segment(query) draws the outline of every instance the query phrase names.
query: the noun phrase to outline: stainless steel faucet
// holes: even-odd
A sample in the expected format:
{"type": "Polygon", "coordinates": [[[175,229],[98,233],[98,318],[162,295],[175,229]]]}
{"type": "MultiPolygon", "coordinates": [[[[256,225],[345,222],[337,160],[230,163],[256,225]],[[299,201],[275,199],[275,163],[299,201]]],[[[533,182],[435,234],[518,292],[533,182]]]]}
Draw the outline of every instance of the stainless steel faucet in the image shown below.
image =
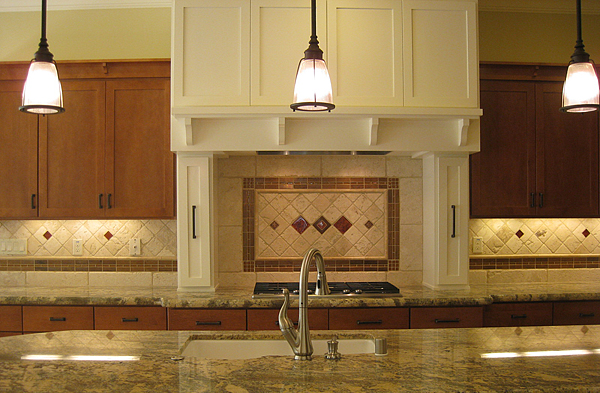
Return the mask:
{"type": "Polygon", "coordinates": [[[296,330],[293,323],[288,317],[287,312],[289,305],[289,292],[287,288],[283,289],[284,297],[284,302],[279,313],[279,325],[283,335],[290,345],[295,355],[296,360],[312,360],[313,347],[311,341],[307,314],[308,304],[308,279],[310,262],[314,259],[317,269],[316,295],[328,295],[330,292],[327,282],[323,257],[319,250],[312,248],[305,255],[302,262],[299,283],[299,311],[298,330],[296,330]]]}

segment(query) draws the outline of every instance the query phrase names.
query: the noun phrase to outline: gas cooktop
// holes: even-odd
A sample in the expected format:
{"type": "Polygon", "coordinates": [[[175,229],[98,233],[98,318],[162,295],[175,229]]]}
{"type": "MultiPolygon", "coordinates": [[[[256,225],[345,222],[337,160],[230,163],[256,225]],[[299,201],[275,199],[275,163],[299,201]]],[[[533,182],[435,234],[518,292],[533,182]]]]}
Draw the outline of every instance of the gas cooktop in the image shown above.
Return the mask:
{"type": "MultiPolygon", "coordinates": [[[[387,282],[330,282],[328,283],[331,294],[326,296],[337,296],[385,297],[401,296],[397,287],[387,282]]],[[[298,295],[299,291],[299,282],[286,283],[276,282],[278,283],[257,282],[254,289],[253,298],[278,297],[283,295],[282,289],[287,288],[291,295],[298,295]]],[[[316,282],[308,282],[308,292],[309,296],[314,296],[316,282]]]]}

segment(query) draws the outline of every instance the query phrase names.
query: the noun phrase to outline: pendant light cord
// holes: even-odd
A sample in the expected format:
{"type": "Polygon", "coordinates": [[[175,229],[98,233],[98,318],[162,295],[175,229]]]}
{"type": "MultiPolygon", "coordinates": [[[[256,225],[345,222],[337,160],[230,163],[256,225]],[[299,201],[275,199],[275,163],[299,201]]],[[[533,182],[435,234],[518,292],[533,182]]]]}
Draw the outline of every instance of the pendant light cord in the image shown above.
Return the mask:
{"type": "Polygon", "coordinates": [[[581,18],[582,20],[581,4],[581,0],[576,0],[577,27],[577,39],[575,47],[575,51],[571,57],[572,63],[589,62],[589,57],[590,58],[589,54],[585,51],[582,36],[582,25],[581,18]]]}
{"type": "Polygon", "coordinates": [[[323,59],[323,51],[319,47],[319,42],[317,38],[316,29],[316,14],[317,16],[316,7],[316,0],[311,0],[311,35],[308,49],[304,52],[305,56],[305,59],[323,59]]]}

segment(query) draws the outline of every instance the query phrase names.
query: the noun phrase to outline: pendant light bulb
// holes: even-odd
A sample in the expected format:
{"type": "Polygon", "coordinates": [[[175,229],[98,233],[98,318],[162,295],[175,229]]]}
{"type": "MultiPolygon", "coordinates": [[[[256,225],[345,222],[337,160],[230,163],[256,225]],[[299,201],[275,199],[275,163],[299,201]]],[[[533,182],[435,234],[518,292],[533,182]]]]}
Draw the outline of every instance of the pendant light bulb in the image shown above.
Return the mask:
{"type": "Polygon", "coordinates": [[[576,0],[577,22],[577,39],[574,52],[569,65],[565,82],[563,88],[561,112],[580,113],[594,111],[600,107],[600,88],[593,62],[591,62],[589,54],[584,50],[584,46],[582,38],[581,17],[581,0],[576,0]]]}
{"type": "Polygon", "coordinates": [[[316,33],[316,0],[311,0],[312,32],[308,48],[304,53],[304,58],[300,60],[296,76],[293,102],[290,106],[291,110],[308,111],[331,111],[336,107],[333,103],[331,81],[325,61],[323,59],[323,51],[319,48],[316,33]]]}
{"type": "Polygon", "coordinates": [[[62,89],[57,70],[52,54],[48,49],[48,45],[46,37],[46,0],[42,0],[42,34],[38,50],[35,54],[30,66],[24,86],[22,98],[22,105],[19,110],[27,113],[47,115],[48,114],[55,114],[64,112],[62,89]]]}

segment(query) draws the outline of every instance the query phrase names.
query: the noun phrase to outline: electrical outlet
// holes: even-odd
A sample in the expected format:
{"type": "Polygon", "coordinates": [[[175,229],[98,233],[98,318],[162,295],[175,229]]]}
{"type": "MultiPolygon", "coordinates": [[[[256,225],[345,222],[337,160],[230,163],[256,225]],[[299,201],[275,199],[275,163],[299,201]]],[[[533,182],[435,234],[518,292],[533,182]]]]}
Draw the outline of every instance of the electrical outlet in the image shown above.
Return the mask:
{"type": "Polygon", "coordinates": [[[82,256],[83,254],[83,252],[82,239],[73,239],[73,255],[76,256],[82,256]]]}
{"type": "Polygon", "coordinates": [[[480,237],[473,237],[473,239],[472,250],[473,254],[482,254],[483,252],[483,239],[480,237]]]}
{"type": "Polygon", "coordinates": [[[140,256],[141,254],[141,243],[139,239],[140,238],[131,238],[129,242],[129,250],[130,256],[140,256]]]}

